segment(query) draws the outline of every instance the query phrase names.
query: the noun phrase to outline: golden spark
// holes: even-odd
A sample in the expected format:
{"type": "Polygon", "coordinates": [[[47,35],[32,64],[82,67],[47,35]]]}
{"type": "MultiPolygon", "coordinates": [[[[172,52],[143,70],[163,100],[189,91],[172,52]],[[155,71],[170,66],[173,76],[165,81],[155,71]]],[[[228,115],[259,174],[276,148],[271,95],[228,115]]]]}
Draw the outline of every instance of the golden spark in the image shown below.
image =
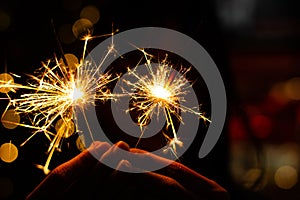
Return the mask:
{"type": "Polygon", "coordinates": [[[150,119],[154,116],[158,117],[162,111],[167,123],[167,127],[171,128],[172,137],[169,137],[167,134],[163,133],[168,142],[168,147],[165,151],[170,150],[176,155],[176,150],[177,146],[182,147],[184,143],[178,138],[173,118],[177,119],[180,123],[184,123],[180,114],[182,112],[189,112],[206,121],[211,122],[202,112],[197,111],[197,109],[188,107],[179,103],[185,101],[185,97],[188,92],[188,88],[192,86],[186,77],[191,68],[187,68],[181,67],[180,71],[176,71],[172,65],[167,60],[167,54],[165,59],[156,65],[153,65],[151,59],[154,57],[142,49],[139,49],[143,54],[146,61],[144,66],[147,71],[146,75],[140,75],[136,70],[138,66],[132,69],[128,68],[129,75],[133,75],[137,80],[136,82],[125,80],[125,83],[131,87],[131,91],[127,91],[131,96],[133,106],[126,111],[129,112],[134,110],[141,114],[137,118],[138,123],[142,132],[141,137],[143,133],[143,128],[148,124],[150,119]]]}

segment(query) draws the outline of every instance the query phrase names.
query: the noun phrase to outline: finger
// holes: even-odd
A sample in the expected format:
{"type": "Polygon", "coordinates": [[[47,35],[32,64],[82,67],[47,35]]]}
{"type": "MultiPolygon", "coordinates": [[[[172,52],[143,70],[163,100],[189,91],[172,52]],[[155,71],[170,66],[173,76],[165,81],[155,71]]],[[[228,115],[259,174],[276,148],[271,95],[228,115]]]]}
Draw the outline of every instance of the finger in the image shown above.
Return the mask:
{"type": "Polygon", "coordinates": [[[74,182],[63,192],[63,196],[67,198],[84,199],[96,199],[97,196],[101,197],[102,199],[106,197],[108,198],[110,193],[108,191],[111,189],[108,185],[108,180],[114,171],[114,168],[118,168],[118,164],[113,167],[106,165],[105,162],[109,162],[110,160],[104,162],[105,159],[118,160],[122,160],[120,154],[119,156],[121,150],[129,150],[129,145],[121,141],[109,147],[103,154],[102,154],[96,159],[100,161],[95,165],[88,171],[83,178],[79,179],[74,182]]]}
{"type": "Polygon", "coordinates": [[[129,145],[126,143],[122,141],[120,141],[115,144],[102,155],[99,161],[100,161],[100,163],[108,164],[110,168],[116,169],[121,160],[123,160],[125,156],[129,150],[129,145]]]}
{"type": "Polygon", "coordinates": [[[128,173],[123,171],[129,171],[132,166],[129,161],[125,160],[121,160],[118,164],[115,170],[110,174],[105,177],[103,175],[101,178],[97,177],[94,182],[90,180],[78,182],[77,186],[71,188],[67,191],[63,193],[63,198],[88,199],[128,199],[135,200],[151,199],[155,200],[162,199],[186,199],[193,200],[191,193],[187,190],[175,180],[170,178],[153,172],[137,173],[128,173]]]}
{"type": "Polygon", "coordinates": [[[104,142],[96,141],[86,150],[81,153],[77,156],[67,162],[66,162],[55,169],[54,169],[53,173],[57,173],[58,174],[67,182],[72,182],[72,181],[77,179],[78,177],[83,175],[89,170],[96,165],[98,161],[95,157],[95,155],[100,156],[101,156],[111,147],[108,143],[104,142]]]}
{"type": "Polygon", "coordinates": [[[153,172],[133,173],[129,173],[125,171],[133,171],[131,168],[133,167],[128,160],[121,160],[113,174],[110,177],[107,184],[117,192],[112,192],[105,195],[112,199],[168,199],[176,200],[177,199],[190,199],[188,200],[196,199],[191,192],[187,190],[179,183],[175,180],[169,177],[153,172]]]}
{"type": "Polygon", "coordinates": [[[129,151],[129,145],[122,141],[120,141],[115,144],[111,146],[107,144],[109,143],[105,143],[105,148],[102,148],[102,151],[96,150],[89,151],[91,155],[92,154],[96,161],[96,164],[92,166],[92,169],[89,169],[88,174],[93,177],[100,177],[103,175],[107,175],[109,174],[114,170],[110,168],[115,168],[115,167],[119,161],[123,159],[122,156],[122,152],[125,151],[129,151]],[[116,162],[115,166],[111,166],[111,164],[114,160],[116,162]]]}
{"type": "Polygon", "coordinates": [[[135,163],[136,167],[144,167],[146,162],[147,165],[151,165],[166,166],[155,171],[158,173],[174,179],[184,186],[184,187],[193,192],[204,198],[213,199],[229,199],[227,191],[224,188],[214,181],[209,179],[184,165],[178,162],[173,161],[139,149],[134,148],[130,149],[131,154],[132,152],[128,162],[135,163]]]}
{"type": "Polygon", "coordinates": [[[67,162],[59,166],[52,171],[48,175],[26,198],[27,200],[45,197],[49,198],[51,196],[57,196],[68,187],[73,182],[83,176],[99,161],[93,157],[91,153],[101,155],[111,147],[108,143],[96,141],[89,148],[85,150],[75,157],[67,162]]]}

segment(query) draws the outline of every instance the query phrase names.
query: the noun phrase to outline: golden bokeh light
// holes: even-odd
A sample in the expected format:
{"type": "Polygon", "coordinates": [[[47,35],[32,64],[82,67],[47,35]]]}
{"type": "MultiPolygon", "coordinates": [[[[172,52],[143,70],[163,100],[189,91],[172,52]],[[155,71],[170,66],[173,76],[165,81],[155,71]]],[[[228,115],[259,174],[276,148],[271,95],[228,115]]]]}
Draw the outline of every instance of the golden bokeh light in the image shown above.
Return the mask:
{"type": "Polygon", "coordinates": [[[5,112],[4,112],[2,116],[1,121],[4,127],[8,129],[13,129],[17,127],[20,123],[20,116],[15,110],[11,109],[10,109],[5,112]]]}
{"type": "Polygon", "coordinates": [[[287,81],[285,85],[285,89],[286,95],[289,99],[294,100],[300,100],[300,78],[298,77],[294,77],[296,78],[293,78],[287,81]]]}
{"type": "MultiPolygon", "coordinates": [[[[75,71],[79,65],[79,61],[77,57],[73,54],[67,53],[69,54],[64,54],[64,56],[66,60],[67,63],[66,63],[71,70],[75,71]]],[[[65,65],[65,64],[62,58],[59,61],[60,64],[63,68],[65,65]]]]}
{"type": "Polygon", "coordinates": [[[270,97],[272,97],[272,99],[276,100],[276,101],[284,104],[289,102],[289,100],[285,93],[285,82],[279,82],[275,84],[274,84],[271,89],[269,93],[270,97]]]}
{"type": "Polygon", "coordinates": [[[290,189],[296,184],[298,180],[298,176],[297,171],[294,167],[287,165],[283,165],[285,166],[282,166],[276,170],[274,177],[275,184],[280,188],[283,189],[290,189]]]}
{"type": "Polygon", "coordinates": [[[94,24],[95,24],[99,21],[100,17],[100,13],[98,9],[94,6],[90,5],[85,7],[81,10],[80,14],[80,18],[84,18],[89,20],[94,24]]]}
{"type": "Polygon", "coordinates": [[[18,150],[16,146],[10,142],[9,143],[5,143],[1,145],[0,150],[0,156],[1,160],[3,160],[5,162],[10,163],[16,160],[18,156],[18,150]]]}
{"type": "Polygon", "coordinates": [[[0,92],[3,93],[7,93],[11,91],[12,89],[13,88],[8,85],[11,85],[14,83],[14,79],[10,74],[6,73],[2,73],[1,75],[0,73],[0,92]],[[4,86],[6,86],[7,84],[7,87],[4,86]]]}
{"type": "Polygon", "coordinates": [[[62,132],[64,137],[67,138],[71,136],[75,131],[75,126],[74,122],[70,119],[59,119],[55,125],[55,129],[57,133],[60,132],[62,132]]]}
{"type": "Polygon", "coordinates": [[[72,31],[74,36],[78,39],[83,39],[87,36],[89,36],[93,34],[93,23],[89,20],[85,18],[81,18],[76,21],[75,22],[72,27],[72,31]]]}
{"type": "Polygon", "coordinates": [[[84,137],[83,136],[79,136],[76,140],[76,146],[78,150],[83,151],[86,149],[85,140],[84,142],[84,137]]]}

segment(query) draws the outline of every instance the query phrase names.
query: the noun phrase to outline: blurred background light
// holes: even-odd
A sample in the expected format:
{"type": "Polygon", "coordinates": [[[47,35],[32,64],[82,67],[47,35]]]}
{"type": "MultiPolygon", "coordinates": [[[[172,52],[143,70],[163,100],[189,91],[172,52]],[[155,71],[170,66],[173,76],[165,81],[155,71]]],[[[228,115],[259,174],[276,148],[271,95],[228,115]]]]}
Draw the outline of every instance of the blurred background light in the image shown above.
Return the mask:
{"type": "Polygon", "coordinates": [[[93,33],[93,24],[89,19],[83,18],[79,18],[81,19],[76,20],[73,25],[72,27],[72,31],[74,35],[77,39],[82,39],[86,36],[94,34],[93,33]]]}
{"type": "Polygon", "coordinates": [[[286,189],[290,189],[297,183],[298,179],[298,173],[296,169],[291,166],[287,165],[286,165],[279,167],[276,171],[276,172],[274,176],[274,180],[276,184],[279,188],[286,189]]]}
{"type": "Polygon", "coordinates": [[[8,129],[13,129],[17,127],[20,122],[20,115],[13,109],[9,109],[5,111],[2,116],[1,121],[3,126],[8,129]]]}
{"type": "Polygon", "coordinates": [[[18,150],[16,146],[10,142],[9,143],[5,143],[1,145],[0,150],[0,156],[1,160],[7,163],[10,163],[16,160],[18,156],[18,150]]]}
{"type": "Polygon", "coordinates": [[[97,7],[90,5],[85,7],[81,10],[80,14],[80,18],[84,18],[87,19],[94,24],[95,24],[99,21],[100,17],[100,12],[97,7]]]}

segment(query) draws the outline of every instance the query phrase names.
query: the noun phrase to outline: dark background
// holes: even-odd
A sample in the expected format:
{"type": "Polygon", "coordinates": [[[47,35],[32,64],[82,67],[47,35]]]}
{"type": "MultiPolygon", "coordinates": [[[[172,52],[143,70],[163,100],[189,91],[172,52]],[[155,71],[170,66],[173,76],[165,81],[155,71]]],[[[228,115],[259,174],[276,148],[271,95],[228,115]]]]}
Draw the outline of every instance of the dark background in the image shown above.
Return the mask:
{"type": "MultiPolygon", "coordinates": [[[[187,165],[206,176],[217,181],[228,190],[233,199],[296,199],[299,195],[299,180],[289,188],[283,189],[273,180],[278,169],[283,166],[293,167],[296,171],[296,175],[286,171],[284,175],[287,179],[299,176],[300,152],[299,140],[300,128],[299,79],[300,73],[299,66],[300,22],[297,1],[287,0],[239,0],[230,0],[200,1],[196,3],[191,1],[149,1],[65,0],[25,1],[12,0],[0,2],[0,72],[10,72],[18,74],[31,73],[41,66],[41,62],[53,57],[54,53],[58,55],[62,54],[55,36],[60,39],[64,53],[72,53],[79,57],[82,52],[83,42],[70,35],[66,37],[60,34],[63,27],[70,26],[80,18],[80,11],[87,5],[94,5],[100,11],[100,19],[94,26],[93,35],[111,33],[113,23],[115,29],[122,31],[134,28],[148,26],[166,27],[182,32],[199,42],[208,52],[216,63],[224,80],[228,97],[228,116],[221,138],[211,153],[203,159],[196,159],[203,135],[200,134],[182,160],[187,165]]],[[[8,193],[1,189],[0,198],[13,199],[22,199],[46,176],[33,164],[43,164],[46,158],[47,140],[43,135],[38,135],[20,148],[17,160],[12,163],[0,162],[0,182],[2,188],[7,188],[8,193]]],[[[18,147],[30,134],[30,130],[19,127],[10,131],[1,126],[0,139],[1,144],[11,141],[18,147]]],[[[67,151],[56,154],[51,162],[51,169],[79,153],[71,137],[67,151]]],[[[100,39],[90,42],[89,49],[101,42],[100,39]]],[[[4,106],[8,103],[3,99],[4,106]]]]}

